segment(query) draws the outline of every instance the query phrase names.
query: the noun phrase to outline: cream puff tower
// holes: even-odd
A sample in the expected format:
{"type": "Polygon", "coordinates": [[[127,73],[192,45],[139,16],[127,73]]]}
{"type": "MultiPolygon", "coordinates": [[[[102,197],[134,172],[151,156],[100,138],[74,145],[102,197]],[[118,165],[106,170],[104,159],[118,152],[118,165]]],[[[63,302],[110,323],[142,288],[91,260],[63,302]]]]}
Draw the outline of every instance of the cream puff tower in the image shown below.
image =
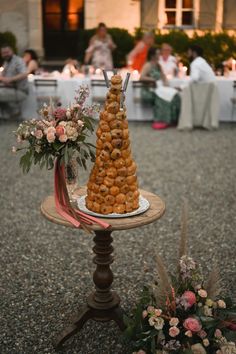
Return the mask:
{"type": "Polygon", "coordinates": [[[102,214],[110,214],[114,213],[123,214],[131,212],[139,208],[139,193],[136,172],[136,165],[132,158],[130,143],[127,117],[125,108],[123,106],[123,98],[122,79],[120,75],[113,75],[109,84],[109,90],[106,97],[104,108],[100,115],[99,125],[96,133],[97,137],[96,146],[96,159],[89,178],[87,186],[86,207],[91,211],[102,214]]]}

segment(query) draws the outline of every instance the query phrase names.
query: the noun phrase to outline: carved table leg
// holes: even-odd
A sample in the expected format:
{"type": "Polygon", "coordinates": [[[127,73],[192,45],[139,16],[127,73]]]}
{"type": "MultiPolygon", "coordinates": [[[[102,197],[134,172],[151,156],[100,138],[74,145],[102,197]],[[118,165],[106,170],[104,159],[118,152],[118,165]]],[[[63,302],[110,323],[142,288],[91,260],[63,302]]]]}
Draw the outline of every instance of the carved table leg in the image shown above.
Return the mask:
{"type": "Polygon", "coordinates": [[[81,313],[72,320],[72,324],[59,335],[55,343],[56,349],[60,348],[64,342],[80,330],[86,322],[90,319],[103,322],[114,320],[122,331],[125,327],[123,320],[123,316],[121,308],[119,307],[120,299],[118,295],[115,292],[111,291],[111,287],[113,280],[113,274],[110,265],[113,261],[113,255],[112,257],[113,248],[111,244],[113,240],[111,236],[111,231],[95,231],[95,235],[94,239],[95,245],[93,249],[95,256],[93,261],[96,265],[96,269],[93,276],[95,287],[95,291],[87,298],[87,305],[81,313]]]}

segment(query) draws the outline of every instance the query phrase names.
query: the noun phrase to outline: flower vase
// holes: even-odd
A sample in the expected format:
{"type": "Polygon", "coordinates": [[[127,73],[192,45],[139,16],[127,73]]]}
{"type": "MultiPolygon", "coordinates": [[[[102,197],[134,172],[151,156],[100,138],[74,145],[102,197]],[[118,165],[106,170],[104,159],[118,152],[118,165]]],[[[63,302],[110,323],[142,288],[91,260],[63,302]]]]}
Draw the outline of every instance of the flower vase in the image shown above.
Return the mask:
{"type": "Polygon", "coordinates": [[[76,196],[75,192],[78,187],[79,187],[78,182],[78,163],[75,157],[74,157],[70,159],[70,160],[65,166],[65,175],[66,185],[69,197],[70,202],[75,202],[76,200],[76,196]]]}

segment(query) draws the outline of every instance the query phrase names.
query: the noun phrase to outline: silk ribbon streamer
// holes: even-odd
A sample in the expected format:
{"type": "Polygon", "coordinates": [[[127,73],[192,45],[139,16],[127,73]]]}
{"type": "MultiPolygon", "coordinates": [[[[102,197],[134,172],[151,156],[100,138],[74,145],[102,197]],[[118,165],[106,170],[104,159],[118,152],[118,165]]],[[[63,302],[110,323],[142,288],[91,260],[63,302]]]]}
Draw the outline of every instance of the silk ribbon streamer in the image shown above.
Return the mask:
{"type": "Polygon", "coordinates": [[[70,202],[68,193],[66,185],[65,174],[65,168],[64,164],[61,164],[58,158],[55,163],[54,178],[54,193],[56,210],[62,217],[68,221],[77,228],[81,228],[88,232],[92,232],[90,225],[95,223],[101,226],[102,228],[107,229],[110,225],[96,218],[86,214],[77,209],[73,208],[70,202]]]}

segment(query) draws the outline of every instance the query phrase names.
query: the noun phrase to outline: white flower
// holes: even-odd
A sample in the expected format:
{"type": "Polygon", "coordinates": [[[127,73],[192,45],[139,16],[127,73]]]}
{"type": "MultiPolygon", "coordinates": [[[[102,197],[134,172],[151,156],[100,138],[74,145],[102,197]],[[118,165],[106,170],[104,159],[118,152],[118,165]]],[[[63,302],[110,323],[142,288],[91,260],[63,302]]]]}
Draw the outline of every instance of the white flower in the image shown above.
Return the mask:
{"type": "Polygon", "coordinates": [[[17,152],[17,150],[15,146],[12,147],[12,152],[15,153],[17,152]]]}
{"type": "Polygon", "coordinates": [[[218,307],[221,308],[226,308],[226,303],[222,300],[218,300],[217,303],[218,307]]]}
{"type": "Polygon", "coordinates": [[[204,315],[207,316],[212,317],[213,316],[212,311],[213,310],[206,305],[204,305],[203,310],[204,315]]]}
{"type": "Polygon", "coordinates": [[[71,117],[71,113],[70,109],[67,109],[66,113],[66,117],[69,119],[71,117]]]}
{"type": "Polygon", "coordinates": [[[227,342],[229,343],[223,345],[223,346],[220,347],[220,354],[236,354],[236,348],[235,343],[231,342],[227,342]]]}
{"type": "Polygon", "coordinates": [[[163,328],[164,324],[164,320],[160,317],[155,317],[153,316],[149,318],[149,322],[150,326],[154,326],[155,329],[160,330],[163,328]]]}
{"type": "Polygon", "coordinates": [[[208,339],[206,338],[204,339],[203,340],[203,344],[205,347],[209,346],[210,343],[208,339]]]}
{"type": "Polygon", "coordinates": [[[177,326],[179,322],[179,319],[175,317],[171,318],[171,320],[169,322],[170,326],[177,326]]]}
{"type": "Polygon", "coordinates": [[[154,328],[157,330],[161,330],[162,329],[164,325],[164,321],[163,318],[159,317],[158,316],[155,320],[154,328]]]}
{"type": "Polygon", "coordinates": [[[200,343],[197,343],[193,345],[192,344],[191,349],[194,354],[206,354],[206,350],[204,348],[200,343]]]}
{"type": "Polygon", "coordinates": [[[207,297],[207,293],[206,290],[202,289],[201,289],[199,290],[198,291],[198,295],[203,298],[206,298],[207,297]]]}
{"type": "Polygon", "coordinates": [[[192,332],[189,330],[185,332],[185,335],[190,338],[192,337],[192,332]]]}

